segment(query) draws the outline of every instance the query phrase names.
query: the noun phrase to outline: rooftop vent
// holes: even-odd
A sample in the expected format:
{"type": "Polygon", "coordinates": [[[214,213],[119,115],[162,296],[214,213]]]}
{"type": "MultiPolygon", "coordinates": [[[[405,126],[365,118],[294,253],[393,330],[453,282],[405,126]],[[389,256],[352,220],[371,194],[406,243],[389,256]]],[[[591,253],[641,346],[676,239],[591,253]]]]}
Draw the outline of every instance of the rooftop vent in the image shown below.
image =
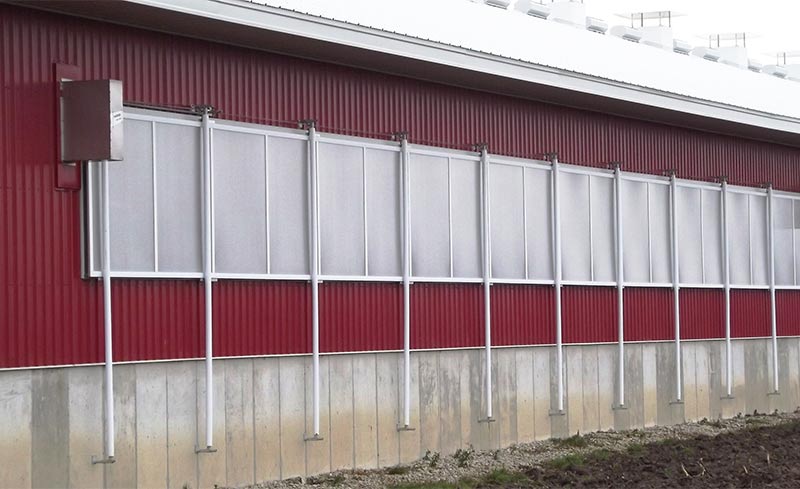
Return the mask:
{"type": "Polygon", "coordinates": [[[748,59],[748,69],[751,71],[757,72],[761,72],[763,68],[763,64],[751,59],[748,59]]]}
{"type": "Polygon", "coordinates": [[[786,78],[789,74],[787,69],[783,66],[775,65],[764,65],[762,68],[762,73],[763,73],[781,78],[786,78]]]}
{"type": "Polygon", "coordinates": [[[485,3],[490,6],[496,7],[504,9],[507,9],[511,2],[511,0],[485,0],[485,3]]]}
{"type": "Polygon", "coordinates": [[[619,17],[630,19],[630,27],[640,32],[641,36],[640,43],[669,51],[673,50],[672,18],[684,15],[671,11],[651,11],[649,12],[638,12],[627,14],[618,14],[619,17]]]}
{"type": "Polygon", "coordinates": [[[685,55],[689,55],[692,50],[692,45],[682,40],[674,39],[673,42],[673,51],[677,53],[685,55]]]}
{"type": "Polygon", "coordinates": [[[720,52],[715,49],[702,47],[698,47],[691,50],[691,55],[697,56],[710,61],[718,62],[722,56],[720,52]]]}
{"type": "Polygon", "coordinates": [[[547,19],[550,14],[550,7],[542,3],[532,0],[519,0],[515,5],[514,9],[533,17],[543,19],[547,19]]]}
{"type": "Polygon", "coordinates": [[[746,46],[748,39],[754,37],[753,35],[743,32],[725,33],[712,34],[708,36],[708,42],[709,48],[714,49],[720,56],[719,62],[736,67],[744,69],[749,69],[749,63],[746,46]]]}
{"type": "Polygon", "coordinates": [[[586,29],[589,31],[601,34],[605,34],[608,29],[608,24],[604,21],[600,19],[592,17],[586,17],[586,29]]]}
{"type": "Polygon", "coordinates": [[[610,29],[610,34],[613,36],[619,37],[625,40],[637,43],[641,41],[642,37],[643,37],[641,32],[635,29],[625,26],[615,26],[610,29]]]}

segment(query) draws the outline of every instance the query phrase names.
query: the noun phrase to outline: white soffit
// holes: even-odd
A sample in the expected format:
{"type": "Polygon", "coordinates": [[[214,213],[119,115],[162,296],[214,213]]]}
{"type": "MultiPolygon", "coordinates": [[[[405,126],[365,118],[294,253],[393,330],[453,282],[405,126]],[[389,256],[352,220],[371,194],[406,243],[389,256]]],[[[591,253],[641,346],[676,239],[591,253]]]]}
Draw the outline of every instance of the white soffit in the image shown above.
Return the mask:
{"type": "Polygon", "coordinates": [[[610,36],[599,36],[594,33],[465,0],[408,0],[400,4],[383,0],[361,2],[347,0],[128,0],[144,5],[268,30],[476,71],[486,72],[541,84],[704,116],[727,119],[726,111],[733,109],[743,112],[736,122],[796,133],[800,132],[800,104],[791,103],[800,93],[800,84],[709,61],[693,56],[684,56],[665,50],[655,50],[610,36]],[[643,89],[637,94],[629,90],[624,97],[619,94],[626,89],[643,89]]]}

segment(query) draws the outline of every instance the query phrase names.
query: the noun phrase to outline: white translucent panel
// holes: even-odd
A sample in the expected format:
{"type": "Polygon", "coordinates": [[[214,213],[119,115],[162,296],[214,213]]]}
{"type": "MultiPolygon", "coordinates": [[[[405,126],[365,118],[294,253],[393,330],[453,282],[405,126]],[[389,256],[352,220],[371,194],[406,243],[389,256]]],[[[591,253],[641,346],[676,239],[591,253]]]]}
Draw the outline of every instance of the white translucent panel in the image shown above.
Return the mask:
{"type": "Polygon", "coordinates": [[[649,189],[650,246],[651,274],[651,282],[658,283],[672,283],[672,274],[670,212],[670,186],[650,183],[649,189]]]}
{"type": "Polygon", "coordinates": [[[768,251],[767,197],[759,196],[749,195],[750,207],[750,222],[751,242],[752,264],[752,285],[765,285],[769,284],[768,251]]]}
{"type": "MultiPolygon", "coordinates": [[[[111,270],[116,271],[155,271],[154,244],[152,131],[150,122],[131,120],[125,120],[124,133],[127,149],[124,161],[108,163],[109,181],[111,270]]],[[[96,226],[97,234],[100,235],[100,226],[96,226]]]]}
{"type": "Polygon", "coordinates": [[[590,181],[592,230],[592,260],[594,274],[593,281],[616,281],[616,256],[614,218],[614,181],[610,178],[591,176],[590,181]]]}
{"type": "Polygon", "coordinates": [[[643,182],[623,180],[622,185],[623,189],[622,198],[623,244],[623,273],[626,282],[640,282],[645,283],[650,282],[649,219],[648,214],[648,184],[643,182]]]}
{"type": "Polygon", "coordinates": [[[748,195],[736,193],[728,191],[727,196],[728,245],[729,251],[730,282],[733,284],[744,285],[750,285],[750,240],[748,195]]]}
{"type": "Polygon", "coordinates": [[[701,189],[677,186],[677,230],[679,277],[680,284],[698,284],[703,283],[702,244],[701,189]]]}
{"type": "Polygon", "coordinates": [[[309,213],[307,141],[273,136],[268,136],[269,212],[268,220],[270,235],[270,272],[274,274],[309,274],[309,213]]]}
{"type": "Polygon", "coordinates": [[[367,199],[368,270],[370,276],[398,276],[402,274],[401,216],[400,165],[399,153],[380,150],[366,149],[367,199]]]}
{"type": "Polygon", "coordinates": [[[448,162],[447,158],[410,154],[411,223],[412,275],[420,277],[450,277],[449,218],[448,187],[448,162]]]}
{"type": "Polygon", "coordinates": [[[364,175],[364,161],[363,148],[325,143],[319,143],[318,148],[318,172],[321,273],[327,275],[365,275],[364,175]]]}
{"type": "Polygon", "coordinates": [[[496,278],[525,278],[524,235],[523,168],[498,164],[490,166],[490,204],[491,254],[492,276],[496,278]]]}
{"type": "Polygon", "coordinates": [[[702,190],[703,208],[702,206],[703,226],[703,261],[705,274],[704,279],[705,283],[710,284],[721,284],[723,280],[722,237],[721,196],[721,191],[709,190],[702,190]]]}
{"type": "Polygon", "coordinates": [[[267,273],[266,214],[266,187],[265,136],[221,130],[213,130],[213,177],[214,187],[215,271],[223,273],[267,273]]]}
{"type": "Polygon", "coordinates": [[[469,277],[476,278],[482,276],[481,263],[481,189],[480,162],[452,159],[450,168],[451,182],[451,193],[453,244],[453,276],[458,277],[469,277]]]}
{"type": "Polygon", "coordinates": [[[200,150],[201,144],[200,129],[196,127],[156,123],[156,150],[158,221],[158,252],[159,270],[169,272],[202,272],[202,164],[200,150]]]}
{"type": "Polygon", "coordinates": [[[551,174],[550,170],[542,170],[530,168],[525,168],[525,190],[527,231],[528,279],[547,280],[553,280],[553,255],[552,250],[553,238],[552,233],[551,174]]]}
{"type": "Polygon", "coordinates": [[[793,221],[793,202],[789,199],[773,197],[773,234],[775,242],[774,246],[775,266],[775,279],[777,285],[794,285],[794,269],[793,234],[794,230],[793,221]]]}
{"type": "Polygon", "coordinates": [[[559,172],[560,194],[559,199],[561,222],[562,276],[563,280],[576,280],[587,281],[591,280],[590,249],[588,176],[564,172],[559,172]]]}
{"type": "Polygon", "coordinates": [[[794,227],[793,232],[795,273],[794,272],[796,286],[800,283],[800,200],[795,200],[793,203],[793,217],[794,227]]]}
{"type": "Polygon", "coordinates": [[[100,235],[101,231],[100,224],[101,219],[100,212],[100,206],[101,208],[99,177],[100,172],[99,168],[100,164],[95,162],[90,162],[84,167],[87,175],[87,200],[90,212],[89,218],[91,222],[92,230],[92,243],[91,255],[92,263],[87,264],[91,266],[90,271],[100,272],[102,267],[101,258],[101,248],[100,235]]]}

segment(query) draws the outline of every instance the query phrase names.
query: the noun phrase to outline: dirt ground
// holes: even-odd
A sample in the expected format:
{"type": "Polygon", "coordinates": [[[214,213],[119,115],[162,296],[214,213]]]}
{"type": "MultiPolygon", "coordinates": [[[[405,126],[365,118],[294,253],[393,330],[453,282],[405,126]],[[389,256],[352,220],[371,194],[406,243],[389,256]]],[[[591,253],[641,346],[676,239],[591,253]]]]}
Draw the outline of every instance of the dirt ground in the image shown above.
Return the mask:
{"type": "Polygon", "coordinates": [[[500,450],[476,451],[468,447],[446,457],[431,451],[421,460],[412,464],[372,470],[342,471],[304,479],[299,478],[262,484],[252,487],[275,489],[307,487],[426,489],[514,488],[533,487],[551,488],[567,486],[591,488],[622,487],[718,487],[733,488],[766,487],[800,487],[800,412],[784,414],[739,416],[735,418],[619,432],[609,431],[516,445],[500,450]]]}

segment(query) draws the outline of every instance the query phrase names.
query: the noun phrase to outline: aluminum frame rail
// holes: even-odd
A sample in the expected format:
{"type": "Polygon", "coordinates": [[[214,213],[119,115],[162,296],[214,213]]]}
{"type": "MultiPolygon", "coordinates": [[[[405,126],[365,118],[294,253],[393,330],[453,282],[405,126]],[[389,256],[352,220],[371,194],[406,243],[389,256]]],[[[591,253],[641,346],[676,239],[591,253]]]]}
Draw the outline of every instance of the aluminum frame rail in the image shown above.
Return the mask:
{"type": "Polygon", "coordinates": [[[551,155],[552,177],[553,233],[553,247],[554,253],[553,268],[555,303],[557,383],[557,413],[564,414],[564,385],[562,327],[562,277],[561,224],[560,201],[559,163],[557,154],[551,155]]]}
{"type": "Polygon", "coordinates": [[[411,372],[410,349],[410,286],[411,264],[410,215],[410,164],[407,134],[402,132],[395,135],[400,142],[400,148],[402,215],[402,275],[403,297],[403,402],[402,420],[397,431],[412,431],[411,422],[411,372]]]}
{"type": "Polygon", "coordinates": [[[300,123],[308,132],[308,169],[309,209],[310,213],[309,226],[309,267],[311,283],[312,303],[312,433],[304,435],[304,441],[319,441],[324,440],[320,433],[320,359],[319,336],[319,229],[318,174],[316,120],[305,120],[300,123]]]}
{"type": "Polygon", "coordinates": [[[680,312],[680,280],[678,230],[677,193],[677,180],[675,171],[670,171],[669,174],[670,181],[669,185],[670,193],[670,230],[671,272],[673,295],[674,334],[675,360],[676,364],[675,373],[676,377],[675,392],[676,392],[675,401],[679,403],[683,401],[682,366],[681,329],[680,312]]]}
{"type": "Polygon", "coordinates": [[[101,184],[101,240],[102,246],[101,253],[103,293],[104,341],[104,414],[104,456],[100,458],[92,456],[92,464],[110,464],[115,462],[115,425],[113,383],[113,338],[112,315],[111,279],[110,266],[111,253],[110,240],[110,216],[109,193],[108,160],[97,161],[101,184]]]}
{"type": "Polygon", "coordinates": [[[480,422],[494,422],[492,396],[493,386],[492,379],[491,304],[491,248],[490,237],[491,229],[490,200],[490,158],[488,152],[488,146],[481,143],[478,147],[480,154],[480,160],[482,179],[482,224],[481,228],[482,248],[483,289],[485,341],[484,349],[485,355],[485,401],[486,405],[485,416],[480,422]]]}
{"type": "Polygon", "coordinates": [[[213,295],[212,291],[213,277],[213,207],[212,197],[213,193],[212,184],[213,173],[211,147],[211,127],[213,123],[210,118],[214,109],[210,106],[199,106],[195,108],[201,113],[201,122],[203,193],[202,203],[203,207],[202,215],[203,219],[203,277],[205,312],[205,366],[206,386],[205,409],[205,447],[197,446],[194,452],[201,453],[212,453],[217,451],[213,445],[214,410],[213,346],[213,295]]]}

